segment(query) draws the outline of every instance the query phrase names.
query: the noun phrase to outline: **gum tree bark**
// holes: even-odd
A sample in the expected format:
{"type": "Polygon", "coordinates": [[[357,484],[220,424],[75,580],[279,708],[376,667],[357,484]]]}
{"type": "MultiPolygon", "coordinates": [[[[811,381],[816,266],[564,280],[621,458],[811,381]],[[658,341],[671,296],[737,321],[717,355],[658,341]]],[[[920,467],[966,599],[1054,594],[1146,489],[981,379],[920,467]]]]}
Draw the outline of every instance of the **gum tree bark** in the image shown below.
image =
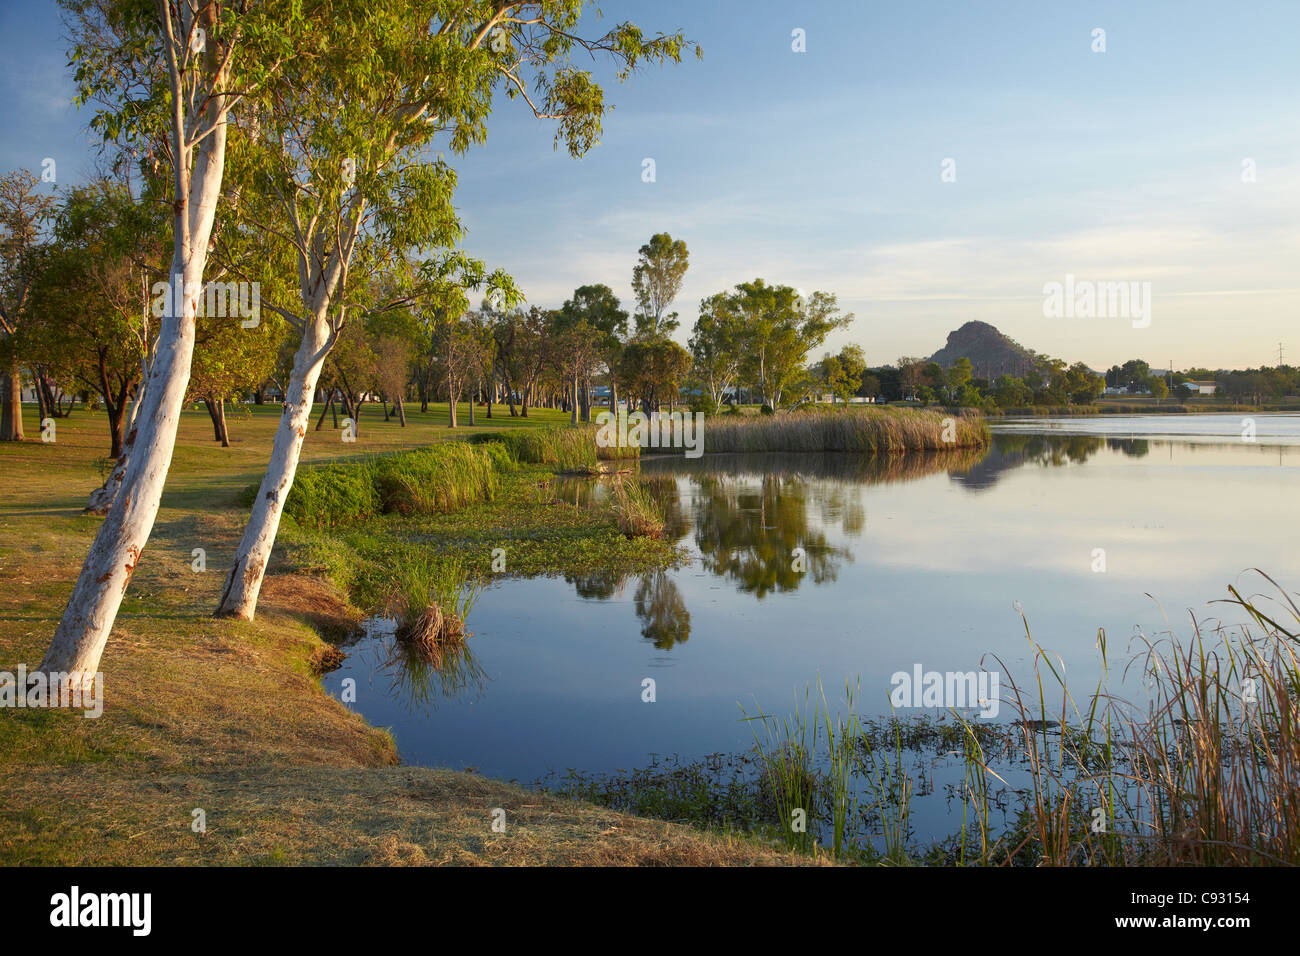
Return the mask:
{"type": "Polygon", "coordinates": [[[207,6],[197,20],[188,5],[181,5],[179,25],[170,10],[160,6],[159,15],[172,95],[171,140],[174,188],[174,249],[169,278],[174,291],[180,282],[183,295],[168,295],[150,374],[133,427],[124,442],[119,489],[88,554],[50,646],[40,666],[41,670],[66,672],[85,683],[93,680],[120,604],[152,530],[175,445],[176,433],[190,372],[199,295],[224,169],[228,100],[212,92],[224,88],[230,60],[219,53],[219,45],[210,38],[203,56],[211,86],[200,87],[191,76],[199,67],[197,56],[190,53],[192,32],[202,24],[209,39],[215,32],[216,6],[207,6]]]}
{"type": "MultiPolygon", "coordinates": [[[[500,85],[521,97],[537,118],[559,120],[559,135],[575,158],[595,143],[605,107],[602,92],[586,72],[571,67],[570,54],[606,54],[618,64],[620,80],[644,62],[677,61],[689,43],[679,32],[647,38],[639,28],[625,23],[594,39],[575,35],[584,4],[486,0],[391,2],[366,5],[368,18],[376,24],[368,43],[342,42],[323,48],[318,57],[297,59],[289,68],[297,82],[294,98],[267,98],[261,135],[281,148],[250,151],[265,171],[250,201],[263,235],[287,239],[296,258],[301,299],[296,315],[274,309],[303,330],[271,456],[215,614],[252,620],[286,498],[293,482],[321,368],[342,329],[348,270],[367,205],[374,214],[363,233],[377,263],[412,249],[455,249],[464,235],[452,198],[455,175],[443,162],[419,158],[436,133],[444,131],[457,154],[486,138],[493,91],[500,85]]],[[[350,417],[358,420],[359,399],[350,417]]],[[[448,285],[445,275],[432,284],[448,285]]]]}
{"type": "Polygon", "coordinates": [[[297,351],[280,422],[275,436],[271,458],[261,483],[233,565],[228,573],[216,613],[216,617],[233,617],[252,620],[267,564],[282,515],[285,500],[293,484],[320,374],[337,334],[327,317],[330,301],[329,293],[337,283],[340,263],[335,255],[329,263],[334,282],[324,282],[314,301],[313,316],[305,328],[301,345],[297,351]]]}

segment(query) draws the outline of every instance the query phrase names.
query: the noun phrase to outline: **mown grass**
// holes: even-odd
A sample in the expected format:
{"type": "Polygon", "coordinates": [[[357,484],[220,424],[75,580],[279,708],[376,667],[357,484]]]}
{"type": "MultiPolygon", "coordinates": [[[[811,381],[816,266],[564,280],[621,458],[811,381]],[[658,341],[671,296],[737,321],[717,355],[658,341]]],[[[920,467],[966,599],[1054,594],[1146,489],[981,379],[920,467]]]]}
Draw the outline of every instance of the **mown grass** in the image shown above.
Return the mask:
{"type": "Polygon", "coordinates": [[[908,451],[937,451],[986,446],[992,434],[981,415],[907,408],[873,407],[868,408],[810,409],[773,416],[720,415],[707,418],[702,429],[703,448],[706,453],[811,452],[849,452],[873,455],[893,454],[908,451]]]}

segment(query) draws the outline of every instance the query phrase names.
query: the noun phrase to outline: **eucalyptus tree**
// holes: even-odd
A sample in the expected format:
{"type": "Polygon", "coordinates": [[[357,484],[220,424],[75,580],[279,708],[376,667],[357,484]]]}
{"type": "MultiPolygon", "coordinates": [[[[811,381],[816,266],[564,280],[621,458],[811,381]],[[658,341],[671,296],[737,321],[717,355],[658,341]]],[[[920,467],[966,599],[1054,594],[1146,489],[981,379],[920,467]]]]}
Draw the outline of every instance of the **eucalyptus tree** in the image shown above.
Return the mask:
{"type": "Polygon", "coordinates": [[[40,270],[42,231],[54,212],[54,197],[37,192],[39,179],[29,171],[21,170],[0,177],[0,359],[4,360],[0,372],[0,441],[20,441],[24,438],[21,407],[21,343],[30,292],[40,270]]]}
{"type": "Polygon", "coordinates": [[[245,97],[253,95],[289,60],[297,61],[346,38],[338,34],[330,0],[153,0],[60,0],[71,32],[79,100],[101,106],[91,125],[112,142],[161,143],[171,171],[172,256],[169,271],[170,294],[161,319],[148,379],[113,477],[120,487],[91,547],[41,667],[84,682],[93,678],[124,594],[152,530],[173,452],[191,364],[197,308],[225,167],[227,132],[232,114],[245,97]]]}
{"type": "MultiPolygon", "coordinates": [[[[437,358],[437,365],[448,400],[449,428],[458,428],[457,406],[470,383],[474,381],[481,366],[482,358],[480,352],[483,343],[463,314],[444,314],[437,322],[432,333],[433,351],[437,358]]],[[[474,397],[471,392],[470,397],[471,416],[474,397]]]]}
{"type": "Polygon", "coordinates": [[[847,326],[852,320],[853,315],[840,313],[835,295],[817,291],[805,299],[793,287],[768,285],[761,278],[751,282],[738,284],[729,296],[730,307],[739,315],[748,347],[746,369],[751,379],[757,381],[765,404],[774,410],[778,409],[794,386],[805,374],[809,353],[819,347],[831,331],[847,326]]]}
{"type": "Polygon", "coordinates": [[[589,382],[590,374],[597,361],[596,344],[599,338],[596,329],[583,317],[574,312],[566,313],[563,309],[551,314],[550,342],[552,359],[559,375],[561,390],[567,397],[571,424],[577,424],[581,415],[582,421],[590,421],[589,403],[586,397],[590,395],[589,382]]]}
{"type": "Polygon", "coordinates": [[[667,310],[680,291],[689,263],[688,251],[684,240],[674,240],[667,232],[652,235],[650,242],[640,247],[637,264],[634,268],[632,286],[637,299],[636,331],[639,338],[652,339],[671,334],[679,325],[676,313],[666,314],[667,310]]]}
{"type": "Polygon", "coordinates": [[[128,421],[128,404],[141,386],[147,370],[153,300],[150,291],[156,279],[165,274],[165,255],[155,206],[137,202],[122,183],[100,180],[68,192],[56,215],[41,274],[31,290],[29,325],[43,359],[59,378],[98,396],[110,424],[110,458],[121,458],[128,421]]]}
{"type": "Polygon", "coordinates": [[[259,94],[247,121],[249,202],[268,235],[290,245],[297,260],[302,300],[298,308],[281,307],[286,318],[304,330],[270,461],[220,600],[217,615],[252,618],[284,503],[293,480],[319,371],[346,319],[347,305],[341,298],[352,257],[363,235],[392,254],[410,247],[447,248],[457,244],[463,232],[451,202],[455,174],[440,156],[430,161],[425,151],[440,132],[456,154],[485,139],[494,92],[501,88],[524,101],[537,117],[557,120],[556,144],[563,141],[572,155],[581,155],[597,140],[605,107],[602,89],[587,72],[572,65],[573,54],[607,55],[615,61],[620,81],[642,63],[678,59],[688,43],[679,33],[646,38],[639,28],[625,23],[590,39],[577,34],[586,0],[520,3],[503,0],[392,0],[379,4],[338,2],[335,17],[352,39],[320,46],[317,56],[293,58],[278,83],[259,94]]]}
{"type": "Polygon", "coordinates": [[[609,405],[611,412],[617,410],[617,368],[628,330],[628,313],[622,309],[619,299],[606,284],[593,284],[576,288],[572,298],[566,301],[560,311],[566,322],[584,321],[591,328],[593,339],[592,345],[596,355],[605,367],[610,389],[609,405]]]}
{"type": "Polygon", "coordinates": [[[692,358],[694,373],[701,381],[713,405],[715,413],[719,411],[726,393],[735,387],[745,362],[749,343],[740,316],[726,293],[718,293],[701,301],[699,313],[688,346],[692,358]]]}
{"type": "Polygon", "coordinates": [[[624,348],[619,365],[619,377],[627,393],[629,408],[635,399],[646,414],[658,411],[665,400],[672,406],[677,402],[682,382],[691,365],[691,355],[673,340],[665,338],[649,341],[633,341],[624,348]]]}

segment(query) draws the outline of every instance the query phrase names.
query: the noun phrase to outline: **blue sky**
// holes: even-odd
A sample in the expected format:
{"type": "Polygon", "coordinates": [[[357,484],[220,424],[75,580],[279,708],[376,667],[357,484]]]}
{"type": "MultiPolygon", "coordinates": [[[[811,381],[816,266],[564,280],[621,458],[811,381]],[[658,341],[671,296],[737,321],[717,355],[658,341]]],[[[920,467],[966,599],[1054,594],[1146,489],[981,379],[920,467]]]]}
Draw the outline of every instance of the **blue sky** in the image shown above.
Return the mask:
{"type": "MultiPolygon", "coordinates": [[[[704,60],[648,71],[606,91],[613,110],[598,147],[578,161],[552,149],[552,130],[503,97],[486,145],[457,160],[468,250],[513,272],[531,302],[556,306],[579,284],[604,281],[631,306],[630,280],[637,248],[658,230],[687,240],[692,264],[679,301],[684,343],[701,297],[754,277],[834,293],[857,320],[827,346],[859,342],[873,365],[939,349],[948,331],[973,318],[991,322],[1026,346],[1100,368],[1138,356],[1161,368],[1274,363],[1281,340],[1292,363],[1300,358],[1300,166],[1300,4],[993,2],[666,2],[601,4],[608,22],[631,18],[650,31],[682,29],[704,48],[704,60]],[[1138,329],[1126,318],[1044,318],[1043,285],[1070,274],[1078,280],[1151,282],[1151,325],[1138,329]],[[1106,53],[1092,52],[1094,28],[1106,30],[1106,53]],[[806,53],[791,50],[794,29],[806,31],[806,53]],[[942,162],[955,160],[956,182],[941,182],[942,162]],[[642,182],[643,159],[655,160],[656,181],[642,182]],[[1254,161],[1256,182],[1241,181],[1245,159],[1254,161]]],[[[45,156],[57,159],[60,184],[73,183],[92,169],[86,114],[71,108],[72,86],[53,2],[0,0],[1,168],[38,167],[45,156]]]]}

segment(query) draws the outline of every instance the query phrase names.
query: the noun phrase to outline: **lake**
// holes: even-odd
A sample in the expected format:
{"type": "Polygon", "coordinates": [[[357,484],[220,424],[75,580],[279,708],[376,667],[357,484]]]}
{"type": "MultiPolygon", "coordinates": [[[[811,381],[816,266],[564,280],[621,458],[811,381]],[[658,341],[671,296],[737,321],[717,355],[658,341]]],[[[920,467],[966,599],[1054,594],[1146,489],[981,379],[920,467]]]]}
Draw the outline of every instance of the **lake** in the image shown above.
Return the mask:
{"type": "MultiPolygon", "coordinates": [[[[752,748],[754,727],[741,712],[787,713],[820,678],[832,703],[842,699],[845,680],[857,683],[860,714],[889,715],[891,674],[916,671],[998,671],[1004,683],[1033,679],[1022,611],[1035,641],[1058,656],[1074,692],[1086,697],[1100,677],[1098,629],[1108,634],[1111,663],[1127,658],[1132,636],[1191,633],[1189,610],[1201,621],[1231,614],[1221,603],[1231,583],[1255,594],[1268,586],[1248,569],[1260,567],[1293,591],[1300,580],[1296,530],[1300,509],[1300,416],[1259,414],[1252,440],[1243,440],[1242,416],[1167,415],[997,422],[988,450],[957,456],[916,455],[876,462],[845,455],[716,456],[646,459],[640,469],[669,513],[669,531],[687,551],[682,568],[645,577],[506,579],[486,587],[469,617],[471,659],[418,693],[390,661],[391,639],[379,621],[348,648],[348,658],[323,683],[337,697],[344,678],[357,681],[356,708],[374,724],[391,727],[404,762],[465,769],[528,784],[551,773],[623,771],[673,757],[690,760],[752,748]],[[644,679],[654,679],[654,702],[643,701],[644,679]]],[[[941,798],[915,820],[921,835],[949,830],[941,798]]],[[[603,494],[597,482],[557,482],[558,498],[603,494]]]]}

